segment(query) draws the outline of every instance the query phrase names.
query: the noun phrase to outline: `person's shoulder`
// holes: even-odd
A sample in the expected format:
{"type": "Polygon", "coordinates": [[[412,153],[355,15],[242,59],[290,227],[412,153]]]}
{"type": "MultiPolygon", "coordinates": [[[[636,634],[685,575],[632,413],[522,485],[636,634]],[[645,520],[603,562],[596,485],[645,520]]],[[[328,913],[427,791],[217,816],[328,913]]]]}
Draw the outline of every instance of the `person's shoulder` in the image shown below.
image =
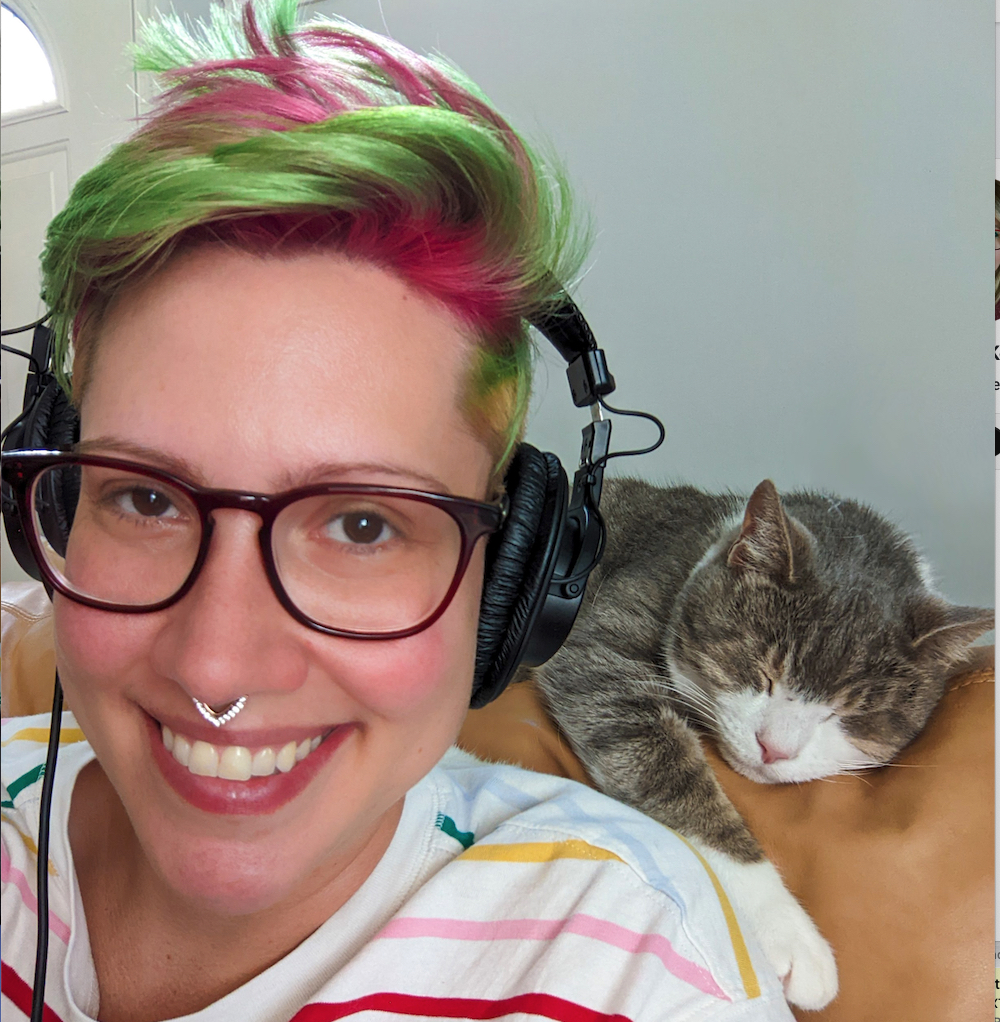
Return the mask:
{"type": "Polygon", "coordinates": [[[435,776],[450,807],[460,816],[453,821],[462,825],[469,845],[508,843],[533,836],[570,841],[591,861],[617,861],[628,867],[638,880],[669,895],[676,893],[677,880],[688,872],[698,884],[708,876],[706,865],[695,849],[680,835],[625,804],[574,780],[535,772],[508,764],[484,762],[455,747],[442,759],[435,776]],[[589,854],[583,851],[584,844],[593,848],[589,854]]]}
{"type": "MultiPolygon", "coordinates": [[[[420,902],[447,904],[454,938],[505,941],[512,955],[516,944],[528,967],[544,942],[555,977],[566,967],[576,982],[591,968],[603,978],[593,979],[592,1001],[597,1004],[607,986],[634,976],[634,995],[628,998],[631,1017],[667,1017],[648,1013],[657,997],[669,995],[673,1018],[791,1018],[777,982],[706,860],[681,836],[631,808],[577,782],[502,764],[485,763],[454,749],[440,763],[432,778],[440,791],[438,823],[442,841],[459,842],[452,859],[416,901],[420,902]]],[[[423,932],[412,922],[407,935],[423,932]]],[[[405,925],[394,923],[402,936],[405,925]]]]}

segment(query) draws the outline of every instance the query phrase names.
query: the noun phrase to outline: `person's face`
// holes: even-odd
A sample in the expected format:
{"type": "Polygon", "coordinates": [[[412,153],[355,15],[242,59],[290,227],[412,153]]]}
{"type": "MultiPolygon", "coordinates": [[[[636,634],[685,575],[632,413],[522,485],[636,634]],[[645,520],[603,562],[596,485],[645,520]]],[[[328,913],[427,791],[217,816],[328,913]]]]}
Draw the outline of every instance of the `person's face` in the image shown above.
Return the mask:
{"type": "MultiPolygon", "coordinates": [[[[174,606],[154,613],[124,614],[96,610],[56,597],[56,650],[66,697],[126,810],[146,859],[176,893],[232,915],[263,909],[301,892],[358,855],[361,843],[391,836],[404,793],[430,769],[456,736],[469,703],[483,565],[482,541],[450,607],[431,627],[406,639],[363,641],[326,636],[295,621],[278,602],[265,574],[257,537],[259,518],[244,510],[216,511],[210,554],[193,589],[174,606]],[[163,747],[162,725],[188,740],[242,746],[252,752],[326,736],[321,745],[288,771],[244,782],[197,776],[178,763],[163,747]],[[192,700],[222,707],[244,694],[249,698],[242,713],[216,730],[199,717],[192,700]]],[[[82,408],[82,438],[92,449],[159,466],[205,486],[270,493],[323,481],[376,483],[484,499],[491,466],[486,446],[467,427],[459,405],[470,343],[454,317],[383,270],[326,253],[269,259],[208,246],[178,258],[146,284],[123,295],[106,316],[82,408]]]]}

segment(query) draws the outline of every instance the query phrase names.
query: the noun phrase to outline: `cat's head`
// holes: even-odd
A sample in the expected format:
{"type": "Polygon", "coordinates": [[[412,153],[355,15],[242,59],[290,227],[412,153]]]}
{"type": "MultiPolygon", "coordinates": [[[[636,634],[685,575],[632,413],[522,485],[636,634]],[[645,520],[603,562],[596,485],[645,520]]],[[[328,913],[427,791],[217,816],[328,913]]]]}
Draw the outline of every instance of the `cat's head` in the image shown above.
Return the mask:
{"type": "Polygon", "coordinates": [[[855,502],[806,494],[785,497],[811,527],[787,512],[771,480],[764,480],[750,497],[741,523],[735,522],[704,556],[687,581],[675,605],[664,647],[676,701],[713,734],[724,757],[735,770],[760,783],[801,781],[886,763],[919,733],[943,693],[946,676],[976,638],[993,627],[993,611],[951,605],[931,590],[926,568],[906,536],[880,516],[855,502]]]}

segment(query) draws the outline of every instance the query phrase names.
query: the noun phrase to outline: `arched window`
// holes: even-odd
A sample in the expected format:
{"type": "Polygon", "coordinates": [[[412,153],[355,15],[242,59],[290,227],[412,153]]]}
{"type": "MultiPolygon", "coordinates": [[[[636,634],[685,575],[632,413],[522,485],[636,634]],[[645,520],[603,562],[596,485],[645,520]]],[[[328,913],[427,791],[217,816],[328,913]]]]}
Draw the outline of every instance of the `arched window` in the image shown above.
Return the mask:
{"type": "Polygon", "coordinates": [[[5,116],[23,112],[55,103],[57,96],[52,68],[44,50],[36,37],[21,18],[5,5],[0,6],[0,61],[4,70],[0,82],[0,112],[5,116]]]}

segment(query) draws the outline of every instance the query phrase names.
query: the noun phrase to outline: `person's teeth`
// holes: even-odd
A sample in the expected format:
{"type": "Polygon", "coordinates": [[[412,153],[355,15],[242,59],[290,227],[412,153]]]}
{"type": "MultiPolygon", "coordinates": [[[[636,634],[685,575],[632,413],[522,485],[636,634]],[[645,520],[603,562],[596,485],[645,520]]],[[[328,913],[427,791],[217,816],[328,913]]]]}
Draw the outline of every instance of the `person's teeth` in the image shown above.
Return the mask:
{"type": "Polygon", "coordinates": [[[188,767],[190,758],[191,748],[191,743],[183,736],[178,734],[174,736],[174,741],[172,751],[174,757],[183,767],[188,767]]]}
{"type": "Polygon", "coordinates": [[[297,745],[294,741],[290,741],[277,753],[276,762],[276,768],[282,772],[289,772],[295,764],[296,758],[297,745]]]}
{"type": "Polygon", "coordinates": [[[192,744],[188,768],[191,773],[201,776],[217,777],[219,772],[219,755],[214,745],[200,740],[192,744]]]}
{"type": "Polygon", "coordinates": [[[218,776],[223,779],[244,781],[249,779],[252,774],[252,758],[248,748],[240,746],[227,746],[219,757],[218,776]]]}
{"type": "Polygon", "coordinates": [[[265,747],[260,749],[253,755],[251,763],[251,776],[269,776],[275,772],[276,753],[273,748],[265,747]]]}
{"type": "Polygon", "coordinates": [[[253,777],[269,777],[277,771],[286,773],[318,748],[322,741],[321,735],[297,743],[293,740],[279,748],[263,747],[253,751],[244,746],[228,745],[217,746],[201,740],[193,741],[163,725],[161,730],[164,747],[172,754],[175,760],[194,774],[243,782],[253,777]]]}

